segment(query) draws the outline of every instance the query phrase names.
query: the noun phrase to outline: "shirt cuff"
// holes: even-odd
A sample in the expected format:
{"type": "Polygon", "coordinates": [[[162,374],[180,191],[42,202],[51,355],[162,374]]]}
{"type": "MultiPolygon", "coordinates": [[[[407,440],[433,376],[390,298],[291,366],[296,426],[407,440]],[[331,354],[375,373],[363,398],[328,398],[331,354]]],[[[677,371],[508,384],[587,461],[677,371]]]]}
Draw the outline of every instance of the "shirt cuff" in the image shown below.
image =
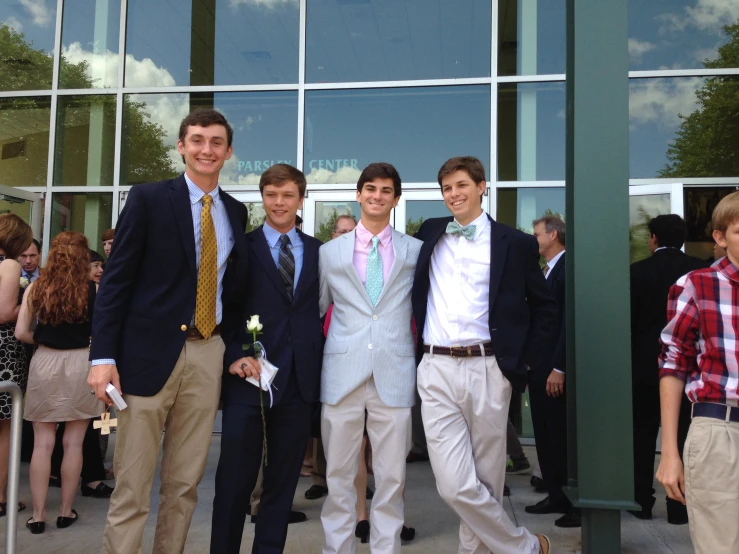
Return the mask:
{"type": "Polygon", "coordinates": [[[558,372],[556,373],[564,374],[565,372],[556,368],[553,368],[553,371],[558,372]]]}
{"type": "Polygon", "coordinates": [[[116,365],[116,363],[114,359],[95,359],[97,360],[92,360],[91,364],[93,367],[99,365],[116,365]]]}

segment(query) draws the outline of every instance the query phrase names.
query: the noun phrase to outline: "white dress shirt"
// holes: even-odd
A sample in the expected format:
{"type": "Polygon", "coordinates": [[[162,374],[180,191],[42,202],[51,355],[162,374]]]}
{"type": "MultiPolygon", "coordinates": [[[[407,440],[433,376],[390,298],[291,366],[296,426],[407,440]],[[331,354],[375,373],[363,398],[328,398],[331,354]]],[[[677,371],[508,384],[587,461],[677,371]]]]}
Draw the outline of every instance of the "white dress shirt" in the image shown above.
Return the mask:
{"type": "Polygon", "coordinates": [[[470,223],[476,226],[474,240],[470,241],[459,235],[444,234],[437,243],[431,257],[429,271],[430,285],[423,339],[426,344],[438,346],[467,346],[490,341],[489,316],[490,263],[491,247],[491,225],[485,212],[470,223]]]}

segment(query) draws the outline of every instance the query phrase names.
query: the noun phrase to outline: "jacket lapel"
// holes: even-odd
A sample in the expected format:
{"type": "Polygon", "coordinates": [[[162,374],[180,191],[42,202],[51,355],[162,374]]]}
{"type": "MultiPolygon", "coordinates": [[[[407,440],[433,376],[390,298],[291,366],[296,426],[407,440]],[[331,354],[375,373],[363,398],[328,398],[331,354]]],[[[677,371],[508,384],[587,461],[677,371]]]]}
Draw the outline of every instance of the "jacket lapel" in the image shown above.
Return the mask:
{"type": "Polygon", "coordinates": [[[179,177],[171,181],[169,189],[169,194],[178,228],[180,232],[184,249],[190,270],[194,273],[196,272],[196,264],[195,241],[191,205],[188,188],[183,174],[179,177]]]}
{"type": "Polygon", "coordinates": [[[289,304],[290,300],[285,289],[282,278],[279,273],[276,265],[273,259],[263,231],[262,225],[247,236],[251,238],[251,246],[256,258],[263,266],[270,278],[269,280],[289,304]]]}
{"type": "Polygon", "coordinates": [[[365,288],[360,279],[354,266],[353,260],[355,236],[355,230],[345,234],[341,238],[339,249],[340,262],[352,282],[356,288],[370,306],[372,305],[365,288]]]}
{"type": "Polygon", "coordinates": [[[394,260],[386,282],[384,282],[382,290],[377,302],[378,306],[385,295],[386,292],[399,275],[402,269],[407,253],[408,245],[403,234],[394,230],[392,231],[392,244],[394,252],[394,260]]]}
{"type": "Polygon", "coordinates": [[[490,287],[489,298],[490,306],[492,307],[496,298],[503,274],[508,248],[508,242],[507,231],[505,227],[498,224],[488,215],[491,226],[490,287]]]}
{"type": "Polygon", "coordinates": [[[558,276],[561,271],[562,267],[564,267],[565,259],[565,254],[562,254],[555,265],[550,272],[547,281],[549,288],[554,288],[554,284],[558,276]]]}

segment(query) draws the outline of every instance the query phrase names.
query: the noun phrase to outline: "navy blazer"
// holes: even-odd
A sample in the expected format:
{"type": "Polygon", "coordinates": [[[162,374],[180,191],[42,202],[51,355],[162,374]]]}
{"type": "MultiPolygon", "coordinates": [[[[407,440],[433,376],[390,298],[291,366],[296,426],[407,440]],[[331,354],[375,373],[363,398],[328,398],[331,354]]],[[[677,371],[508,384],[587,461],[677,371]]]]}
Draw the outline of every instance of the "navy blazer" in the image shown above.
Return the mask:
{"type": "Polygon", "coordinates": [[[560,312],[560,321],[557,327],[557,339],[550,369],[555,368],[566,373],[566,263],[565,259],[566,253],[563,253],[560,257],[555,265],[550,271],[546,279],[549,287],[554,293],[560,312]]]}
{"type": "MultiPolygon", "coordinates": [[[[264,329],[257,338],[265,347],[268,360],[280,369],[273,383],[274,403],[278,403],[287,385],[290,372],[294,371],[303,401],[311,403],[318,401],[320,390],[320,377],[324,339],[319,310],[318,251],[322,242],[299,231],[304,247],[303,264],[292,302],[287,294],[266,240],[262,226],[246,235],[249,251],[248,271],[245,276],[246,292],[242,310],[238,349],[227,353],[226,366],[246,355],[253,355],[253,350],[242,351],[241,345],[253,343],[252,335],[246,332],[245,323],[251,316],[258,314],[264,329]]],[[[260,402],[259,388],[228,372],[224,377],[223,390],[224,405],[233,404],[258,406],[260,402]]]]}
{"type": "MultiPolygon", "coordinates": [[[[181,327],[189,328],[195,309],[197,282],[195,243],[190,197],[185,178],[181,175],[175,179],[132,187],[116,227],[114,246],[103,275],[94,310],[90,360],[111,358],[116,361],[123,393],[141,396],[153,396],[159,392],[171,374],[186,340],[186,333],[181,327]]],[[[221,190],[220,197],[223,201],[233,230],[234,245],[230,255],[223,283],[223,312],[221,325],[224,339],[236,318],[233,314],[234,304],[239,305],[245,287],[237,276],[245,273],[248,260],[245,232],[248,213],[244,205],[221,190]]]]}
{"type": "MultiPolygon", "coordinates": [[[[489,297],[489,325],[493,349],[501,371],[517,391],[524,391],[528,379],[527,366],[536,371],[548,366],[551,361],[551,353],[556,337],[558,312],[554,295],[547,285],[539,265],[538,243],[534,237],[496,222],[488,216],[491,226],[490,282],[489,297]]],[[[429,271],[431,257],[437,242],[445,232],[447,225],[453,217],[426,219],[415,237],[424,241],[417,264],[412,295],[413,311],[417,328],[417,363],[421,361],[423,354],[423,337],[430,284],[429,271]]]]}

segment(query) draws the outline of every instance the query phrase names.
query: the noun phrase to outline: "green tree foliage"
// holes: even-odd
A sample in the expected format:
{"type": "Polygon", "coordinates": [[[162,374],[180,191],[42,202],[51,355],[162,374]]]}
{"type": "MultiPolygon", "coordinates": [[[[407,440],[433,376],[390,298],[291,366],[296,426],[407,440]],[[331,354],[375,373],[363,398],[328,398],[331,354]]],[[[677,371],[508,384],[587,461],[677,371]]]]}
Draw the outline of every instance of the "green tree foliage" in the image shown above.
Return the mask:
{"type": "Polygon", "coordinates": [[[347,214],[351,215],[351,210],[344,211],[340,213],[335,207],[327,220],[325,220],[319,224],[319,227],[315,235],[321,242],[325,243],[331,240],[334,227],[339,216],[347,214]]]}
{"type": "MultiPolygon", "coordinates": [[[[669,161],[659,173],[661,177],[694,177],[739,176],[739,75],[709,77],[701,89],[696,91],[698,109],[689,115],[680,114],[681,124],[667,151],[667,157],[669,161]]],[[[729,41],[718,49],[718,56],[713,60],[706,59],[703,63],[707,69],[732,68],[739,68],[739,21],[732,25],[725,26],[724,30],[730,37],[729,41]]]]}
{"type": "Polygon", "coordinates": [[[247,233],[252,231],[264,223],[266,218],[265,213],[260,202],[245,203],[248,210],[248,219],[246,231],[247,233]]]}
{"type": "Polygon", "coordinates": [[[409,219],[407,220],[405,233],[410,236],[414,236],[420,228],[424,221],[424,217],[420,216],[417,220],[409,219]]]}

